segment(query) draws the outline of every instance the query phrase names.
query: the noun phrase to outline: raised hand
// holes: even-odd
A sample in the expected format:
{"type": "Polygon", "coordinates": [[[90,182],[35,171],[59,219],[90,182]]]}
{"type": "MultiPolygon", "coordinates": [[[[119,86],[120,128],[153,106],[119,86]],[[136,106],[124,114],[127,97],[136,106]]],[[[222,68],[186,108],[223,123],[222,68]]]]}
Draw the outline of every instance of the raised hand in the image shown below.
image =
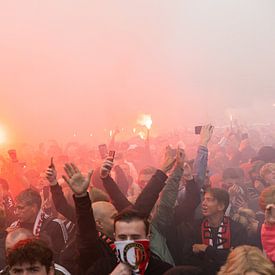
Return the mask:
{"type": "Polygon", "coordinates": [[[173,149],[169,146],[167,146],[166,149],[164,160],[163,164],[162,165],[161,170],[165,173],[169,172],[173,167],[176,161],[176,156],[173,156],[173,152],[172,154],[173,149]]]}
{"type": "Polygon", "coordinates": [[[53,158],[51,158],[51,163],[49,167],[47,168],[46,173],[46,177],[49,182],[52,186],[57,184],[57,174],[54,163],[53,162],[53,158]]]}
{"type": "Polygon", "coordinates": [[[106,158],[102,164],[101,168],[100,169],[100,177],[103,178],[107,178],[109,175],[113,166],[113,158],[111,157],[107,157],[109,158],[106,158]]]}
{"type": "Polygon", "coordinates": [[[212,136],[214,128],[211,124],[210,124],[203,126],[201,130],[200,137],[200,145],[207,147],[208,144],[212,136]]]}
{"type": "Polygon", "coordinates": [[[91,178],[93,171],[91,170],[88,174],[86,178],[85,178],[75,164],[71,163],[66,163],[64,169],[67,175],[68,176],[62,176],[64,180],[65,180],[73,192],[77,197],[85,196],[90,183],[91,178]]]}
{"type": "Polygon", "coordinates": [[[183,169],[184,167],[185,155],[186,157],[185,152],[185,151],[179,147],[178,147],[177,151],[176,160],[176,164],[177,166],[182,168],[183,169]]]}

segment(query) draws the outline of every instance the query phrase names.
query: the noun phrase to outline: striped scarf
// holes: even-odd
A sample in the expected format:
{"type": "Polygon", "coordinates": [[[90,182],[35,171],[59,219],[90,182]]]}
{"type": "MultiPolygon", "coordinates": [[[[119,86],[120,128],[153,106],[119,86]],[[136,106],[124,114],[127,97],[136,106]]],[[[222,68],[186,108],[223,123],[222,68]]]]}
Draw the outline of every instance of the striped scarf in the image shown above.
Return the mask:
{"type": "Polygon", "coordinates": [[[214,238],[212,229],[211,228],[207,219],[205,219],[202,223],[201,227],[202,237],[202,243],[208,246],[212,246],[217,248],[218,249],[230,249],[231,245],[230,221],[228,217],[224,216],[222,221],[218,229],[216,238],[214,238]],[[214,239],[217,239],[216,243],[212,243],[214,239]]]}

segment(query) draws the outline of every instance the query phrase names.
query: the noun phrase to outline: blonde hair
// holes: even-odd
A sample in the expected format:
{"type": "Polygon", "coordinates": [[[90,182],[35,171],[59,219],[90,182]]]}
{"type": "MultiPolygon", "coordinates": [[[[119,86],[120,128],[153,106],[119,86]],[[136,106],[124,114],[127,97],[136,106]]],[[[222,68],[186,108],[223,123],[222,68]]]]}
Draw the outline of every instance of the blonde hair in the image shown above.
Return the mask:
{"type": "Polygon", "coordinates": [[[265,178],[265,176],[271,172],[273,170],[275,170],[275,163],[266,163],[265,166],[264,164],[260,170],[260,176],[264,178],[265,178]]]}
{"type": "Polygon", "coordinates": [[[259,248],[247,245],[243,245],[236,248],[230,253],[226,262],[224,266],[222,266],[220,271],[219,271],[218,275],[244,275],[248,272],[252,272],[252,271],[256,272],[261,275],[275,275],[275,270],[273,264],[267,259],[259,248]]]}
{"type": "Polygon", "coordinates": [[[232,217],[233,220],[240,223],[246,228],[248,228],[251,222],[251,220],[256,218],[256,215],[253,210],[252,210],[248,208],[244,208],[242,207],[238,209],[237,213],[235,213],[232,217]]]}
{"type": "Polygon", "coordinates": [[[262,210],[264,211],[267,205],[270,204],[275,204],[275,185],[268,187],[264,189],[261,193],[261,194],[259,198],[259,204],[262,210]]]}

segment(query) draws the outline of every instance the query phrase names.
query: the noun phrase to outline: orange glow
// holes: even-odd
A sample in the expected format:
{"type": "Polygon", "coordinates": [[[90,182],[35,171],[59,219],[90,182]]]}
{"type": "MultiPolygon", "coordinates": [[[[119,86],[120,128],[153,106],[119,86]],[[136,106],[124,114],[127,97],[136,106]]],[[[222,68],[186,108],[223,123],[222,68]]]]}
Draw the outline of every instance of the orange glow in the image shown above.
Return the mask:
{"type": "Polygon", "coordinates": [[[2,144],[6,143],[7,139],[6,132],[4,128],[2,127],[4,126],[0,126],[0,144],[2,144]]]}
{"type": "Polygon", "coordinates": [[[146,127],[148,130],[151,129],[152,124],[152,120],[151,115],[147,114],[142,114],[138,119],[137,123],[141,125],[146,127]]]}
{"type": "Polygon", "coordinates": [[[146,134],[145,133],[141,131],[141,132],[138,133],[139,137],[144,140],[145,140],[146,136],[146,134]]]}

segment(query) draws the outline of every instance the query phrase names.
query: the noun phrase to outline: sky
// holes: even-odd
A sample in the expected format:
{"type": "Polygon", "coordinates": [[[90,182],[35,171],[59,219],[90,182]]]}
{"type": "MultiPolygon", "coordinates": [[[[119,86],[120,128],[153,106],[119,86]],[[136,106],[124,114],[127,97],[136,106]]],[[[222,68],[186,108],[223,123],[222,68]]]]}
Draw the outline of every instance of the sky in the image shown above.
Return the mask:
{"type": "Polygon", "coordinates": [[[138,116],[143,113],[152,115],[152,129],[156,134],[165,131],[198,125],[210,122],[217,126],[228,123],[230,114],[243,123],[275,122],[275,77],[275,1],[271,0],[111,0],[78,0],[16,1],[10,0],[0,2],[0,141],[2,128],[8,140],[38,142],[53,138],[62,141],[68,141],[76,137],[80,140],[97,142],[107,137],[110,129],[119,128],[129,132],[135,127],[138,116]]]}

